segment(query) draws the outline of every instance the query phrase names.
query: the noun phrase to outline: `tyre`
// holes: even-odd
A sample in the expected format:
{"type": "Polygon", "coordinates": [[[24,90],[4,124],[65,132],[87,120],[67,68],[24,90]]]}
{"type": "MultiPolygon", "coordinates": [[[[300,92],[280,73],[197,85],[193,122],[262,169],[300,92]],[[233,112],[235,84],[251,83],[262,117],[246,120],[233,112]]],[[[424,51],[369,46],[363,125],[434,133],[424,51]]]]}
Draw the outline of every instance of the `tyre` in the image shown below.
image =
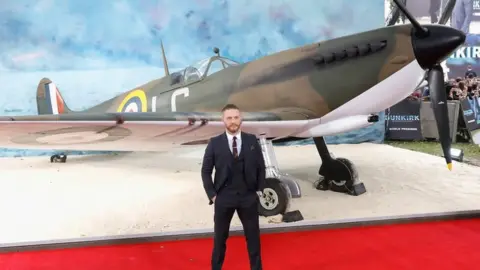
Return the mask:
{"type": "Polygon", "coordinates": [[[67,159],[67,155],[63,155],[55,154],[56,155],[52,155],[50,158],[51,163],[65,163],[67,159]]]}
{"type": "Polygon", "coordinates": [[[50,158],[51,163],[55,163],[58,162],[59,158],[60,160],[60,156],[56,154],[54,156],[53,154],[50,158]]]}
{"type": "Polygon", "coordinates": [[[259,198],[259,215],[267,217],[268,216],[274,216],[280,214],[284,214],[287,209],[289,199],[287,190],[282,183],[278,179],[274,178],[267,178],[266,181],[265,187],[263,191],[262,197],[259,198]]]}

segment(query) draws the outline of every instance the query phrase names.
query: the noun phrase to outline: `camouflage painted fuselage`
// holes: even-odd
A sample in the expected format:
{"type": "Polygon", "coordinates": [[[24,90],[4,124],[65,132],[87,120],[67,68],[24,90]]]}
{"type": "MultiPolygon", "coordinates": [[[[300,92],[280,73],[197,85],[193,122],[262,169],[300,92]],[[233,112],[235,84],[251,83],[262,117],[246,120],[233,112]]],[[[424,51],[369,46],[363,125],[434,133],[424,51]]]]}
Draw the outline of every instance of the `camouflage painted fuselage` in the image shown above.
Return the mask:
{"type": "MultiPolygon", "coordinates": [[[[141,100],[138,112],[218,112],[226,103],[234,103],[246,112],[271,112],[279,116],[279,120],[291,120],[321,117],[361,94],[412,62],[415,58],[412,46],[410,24],[377,29],[292,49],[269,55],[254,61],[226,68],[205,77],[197,82],[172,84],[172,75],[154,80],[91,108],[83,112],[93,113],[125,111],[126,104],[133,96],[141,100]],[[145,97],[137,96],[143,92],[145,97]]],[[[215,61],[216,55],[210,61],[215,61]]]]}

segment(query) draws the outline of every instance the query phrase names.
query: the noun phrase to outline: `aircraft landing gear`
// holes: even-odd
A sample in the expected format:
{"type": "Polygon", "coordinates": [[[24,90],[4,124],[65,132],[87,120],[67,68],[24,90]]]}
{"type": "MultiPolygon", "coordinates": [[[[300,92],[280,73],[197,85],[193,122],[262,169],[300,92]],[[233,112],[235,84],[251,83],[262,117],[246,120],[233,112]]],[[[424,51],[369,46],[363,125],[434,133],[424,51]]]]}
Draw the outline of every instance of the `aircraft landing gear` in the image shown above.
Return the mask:
{"type": "Polygon", "coordinates": [[[52,155],[50,158],[51,163],[66,163],[67,157],[67,155],[65,154],[54,154],[56,155],[52,155]]]}
{"type": "Polygon", "coordinates": [[[301,197],[301,191],[296,178],[288,174],[280,172],[274,151],[272,142],[263,135],[259,137],[259,143],[262,149],[266,170],[266,181],[262,196],[259,197],[260,201],[259,206],[259,215],[267,217],[286,213],[290,205],[291,198],[296,198],[301,197]]]}
{"type": "Polygon", "coordinates": [[[322,164],[319,170],[320,180],[315,184],[317,190],[330,190],[356,196],[360,195],[366,192],[365,185],[359,180],[357,171],[354,165],[350,160],[343,158],[334,158],[330,153],[323,137],[313,138],[319,154],[322,160],[322,164]]]}

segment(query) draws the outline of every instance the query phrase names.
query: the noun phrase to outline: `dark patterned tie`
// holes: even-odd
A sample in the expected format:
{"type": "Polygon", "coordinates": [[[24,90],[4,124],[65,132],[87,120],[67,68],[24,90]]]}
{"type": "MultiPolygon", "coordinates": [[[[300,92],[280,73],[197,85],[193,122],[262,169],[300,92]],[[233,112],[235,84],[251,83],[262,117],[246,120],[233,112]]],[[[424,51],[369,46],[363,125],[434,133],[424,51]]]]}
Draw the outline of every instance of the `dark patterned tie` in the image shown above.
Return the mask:
{"type": "Polygon", "coordinates": [[[237,139],[235,135],[233,138],[232,147],[232,149],[233,155],[235,159],[238,158],[238,154],[237,145],[236,139],[237,139]]]}

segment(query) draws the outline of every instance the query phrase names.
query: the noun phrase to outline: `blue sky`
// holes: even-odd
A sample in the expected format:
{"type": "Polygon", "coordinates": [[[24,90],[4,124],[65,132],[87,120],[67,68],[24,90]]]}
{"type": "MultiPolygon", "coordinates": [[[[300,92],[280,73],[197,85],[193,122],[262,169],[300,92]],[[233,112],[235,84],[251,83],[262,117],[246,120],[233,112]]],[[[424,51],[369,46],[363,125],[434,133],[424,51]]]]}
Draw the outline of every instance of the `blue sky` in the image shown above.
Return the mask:
{"type": "Polygon", "coordinates": [[[367,30],[383,25],[384,0],[353,1],[349,0],[177,0],[109,0],[104,1],[88,0],[3,0],[0,6],[0,69],[22,71],[96,69],[149,66],[162,66],[159,42],[163,40],[171,66],[181,67],[197,61],[211,54],[212,47],[216,46],[221,49],[221,53],[239,61],[247,61],[274,52],[311,42],[367,30]]]}

